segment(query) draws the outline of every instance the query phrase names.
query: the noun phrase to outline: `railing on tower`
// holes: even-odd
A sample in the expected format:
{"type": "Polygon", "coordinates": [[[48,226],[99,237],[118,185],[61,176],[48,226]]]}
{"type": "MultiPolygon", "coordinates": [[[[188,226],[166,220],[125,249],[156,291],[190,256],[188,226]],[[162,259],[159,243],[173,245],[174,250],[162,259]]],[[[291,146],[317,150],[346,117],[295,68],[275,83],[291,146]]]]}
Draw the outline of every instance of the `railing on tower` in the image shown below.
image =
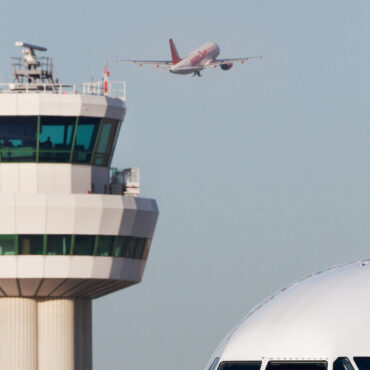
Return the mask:
{"type": "Polygon", "coordinates": [[[48,57],[40,57],[36,55],[36,51],[41,52],[48,51],[45,47],[35,45],[19,41],[14,44],[22,49],[23,57],[16,57],[12,58],[12,73],[15,79],[14,83],[0,83],[0,93],[34,93],[73,94],[82,94],[114,97],[126,100],[126,83],[123,81],[109,81],[109,72],[107,62],[104,68],[104,76],[102,80],[83,83],[82,85],[72,84],[60,84],[58,79],[54,79],[54,65],[52,59],[48,57]]]}
{"type": "Polygon", "coordinates": [[[48,83],[0,83],[0,93],[37,93],[41,94],[45,93],[60,94],[81,94],[106,96],[119,98],[126,101],[126,81],[109,81],[106,89],[104,85],[104,81],[97,81],[95,82],[86,82],[81,85],[75,84],[55,84],[51,85],[48,83]]]}
{"type": "Polygon", "coordinates": [[[121,170],[115,168],[111,168],[110,179],[110,194],[122,194],[128,196],[135,196],[139,195],[140,191],[140,172],[139,168],[129,168],[121,170]]]}
{"type": "Polygon", "coordinates": [[[126,96],[126,85],[125,81],[109,81],[106,86],[104,81],[98,81],[94,82],[89,82],[83,83],[82,90],[82,94],[103,95],[117,97],[121,98],[121,99],[125,100],[126,96]]]}

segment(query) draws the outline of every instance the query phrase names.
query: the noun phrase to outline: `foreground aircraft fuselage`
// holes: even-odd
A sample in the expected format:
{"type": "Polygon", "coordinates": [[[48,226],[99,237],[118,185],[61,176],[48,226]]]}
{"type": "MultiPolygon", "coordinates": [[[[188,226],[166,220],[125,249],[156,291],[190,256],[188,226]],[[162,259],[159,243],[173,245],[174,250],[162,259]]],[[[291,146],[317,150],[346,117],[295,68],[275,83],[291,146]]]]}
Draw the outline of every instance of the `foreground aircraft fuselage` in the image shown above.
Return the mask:
{"type": "Polygon", "coordinates": [[[243,63],[246,61],[253,59],[260,59],[263,57],[228,58],[230,59],[217,59],[220,52],[219,46],[213,42],[208,42],[202,45],[183,58],[180,58],[175,45],[172,39],[169,40],[170,45],[172,60],[130,60],[120,59],[120,61],[134,63],[140,66],[145,65],[154,65],[158,68],[167,68],[171,73],[178,74],[191,74],[200,76],[200,71],[206,68],[220,66],[222,70],[229,70],[235,62],[243,63]]]}

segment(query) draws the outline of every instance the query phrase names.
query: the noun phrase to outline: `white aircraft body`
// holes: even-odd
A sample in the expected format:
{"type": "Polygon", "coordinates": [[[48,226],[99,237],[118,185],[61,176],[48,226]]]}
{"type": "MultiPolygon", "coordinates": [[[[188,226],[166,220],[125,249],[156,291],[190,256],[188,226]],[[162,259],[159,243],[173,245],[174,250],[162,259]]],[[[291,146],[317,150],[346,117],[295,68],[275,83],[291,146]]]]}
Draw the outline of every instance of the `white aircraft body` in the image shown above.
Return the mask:
{"type": "Polygon", "coordinates": [[[200,71],[206,68],[220,66],[222,70],[228,70],[232,67],[234,63],[243,63],[249,60],[263,58],[260,56],[252,57],[221,59],[216,59],[220,52],[219,46],[213,42],[207,42],[194,50],[183,58],[180,58],[173,40],[169,40],[170,45],[172,60],[131,60],[121,59],[118,61],[125,62],[134,63],[140,66],[145,65],[153,65],[157,68],[167,68],[171,73],[180,74],[188,74],[193,73],[193,75],[201,76],[200,71]]]}
{"type": "Polygon", "coordinates": [[[370,370],[370,260],[363,260],[350,264],[331,268],[294,283],[274,294],[254,308],[226,337],[216,349],[205,370],[370,370]]]}

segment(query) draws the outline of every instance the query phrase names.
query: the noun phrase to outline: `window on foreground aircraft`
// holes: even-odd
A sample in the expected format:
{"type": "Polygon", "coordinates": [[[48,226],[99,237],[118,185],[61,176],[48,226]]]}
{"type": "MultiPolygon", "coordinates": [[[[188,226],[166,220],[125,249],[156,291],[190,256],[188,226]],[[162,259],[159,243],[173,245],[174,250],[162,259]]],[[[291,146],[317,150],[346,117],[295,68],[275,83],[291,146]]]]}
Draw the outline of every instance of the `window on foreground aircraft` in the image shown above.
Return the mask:
{"type": "Polygon", "coordinates": [[[356,364],[359,369],[360,370],[370,370],[370,357],[354,357],[354,360],[356,364]]]}
{"type": "Polygon", "coordinates": [[[259,370],[261,366],[261,362],[259,361],[255,361],[257,362],[224,362],[220,364],[219,370],[259,370]]]}
{"type": "Polygon", "coordinates": [[[354,369],[350,361],[347,357],[340,357],[336,359],[333,365],[333,370],[354,370],[354,369]]]}
{"type": "Polygon", "coordinates": [[[326,370],[327,368],[327,362],[325,361],[270,361],[267,365],[266,370],[326,370]]]}

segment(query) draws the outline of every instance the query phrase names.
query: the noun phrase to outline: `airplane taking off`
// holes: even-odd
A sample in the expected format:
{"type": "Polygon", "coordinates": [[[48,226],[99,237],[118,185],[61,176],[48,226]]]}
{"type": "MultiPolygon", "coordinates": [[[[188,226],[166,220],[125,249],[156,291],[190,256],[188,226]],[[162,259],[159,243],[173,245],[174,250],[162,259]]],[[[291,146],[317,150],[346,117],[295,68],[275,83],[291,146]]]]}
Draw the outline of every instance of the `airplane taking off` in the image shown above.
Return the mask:
{"type": "Polygon", "coordinates": [[[219,46],[213,42],[208,42],[202,45],[183,58],[180,58],[173,40],[169,39],[172,60],[131,60],[119,59],[119,61],[124,62],[134,63],[140,66],[145,65],[154,65],[158,68],[167,68],[171,73],[178,74],[188,74],[193,73],[193,76],[201,76],[200,71],[206,68],[220,66],[222,70],[230,70],[234,63],[243,63],[249,60],[256,59],[262,59],[262,56],[240,58],[216,59],[220,52],[219,46]]]}

